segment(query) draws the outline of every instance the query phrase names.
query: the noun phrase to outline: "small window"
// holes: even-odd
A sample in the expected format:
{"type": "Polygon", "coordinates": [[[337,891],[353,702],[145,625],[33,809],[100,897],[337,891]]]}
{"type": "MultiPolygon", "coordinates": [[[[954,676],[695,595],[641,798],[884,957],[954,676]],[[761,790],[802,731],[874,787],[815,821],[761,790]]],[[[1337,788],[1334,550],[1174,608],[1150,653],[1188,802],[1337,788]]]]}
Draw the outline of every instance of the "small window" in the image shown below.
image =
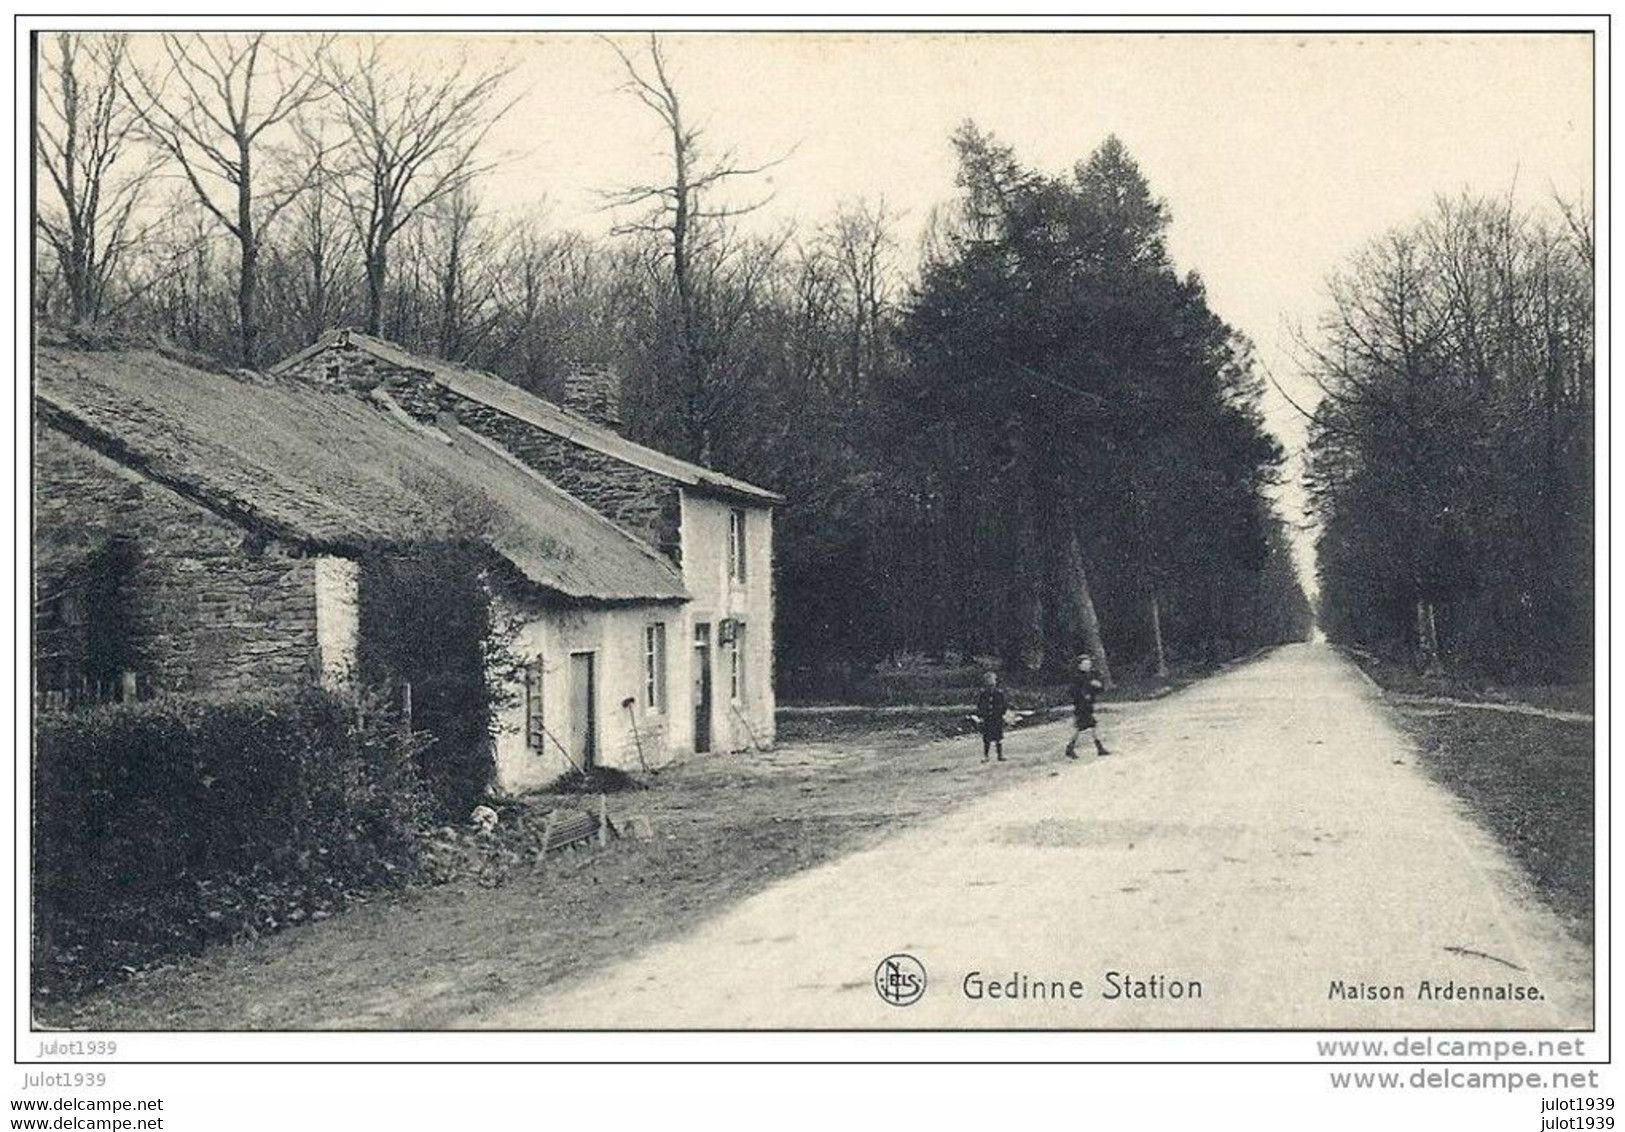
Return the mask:
{"type": "Polygon", "coordinates": [[[666,623],[653,623],[645,627],[645,707],[652,712],[664,712],[666,708],[666,623]]]}
{"type": "Polygon", "coordinates": [[[728,557],[728,576],[731,581],[745,582],[746,578],[747,545],[746,536],[746,511],[738,508],[730,510],[728,557]]]}
{"type": "Polygon", "coordinates": [[[525,700],[526,744],[529,749],[541,751],[545,746],[545,730],[543,710],[543,672],[542,657],[536,656],[525,667],[525,700]]]}

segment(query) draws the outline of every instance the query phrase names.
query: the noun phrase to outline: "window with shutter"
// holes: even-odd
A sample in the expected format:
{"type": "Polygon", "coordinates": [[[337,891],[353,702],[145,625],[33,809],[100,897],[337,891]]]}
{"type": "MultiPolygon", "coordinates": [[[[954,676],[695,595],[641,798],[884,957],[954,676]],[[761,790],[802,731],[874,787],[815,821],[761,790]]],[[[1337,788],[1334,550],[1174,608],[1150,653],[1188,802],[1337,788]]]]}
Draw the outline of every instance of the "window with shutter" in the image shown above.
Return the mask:
{"type": "Polygon", "coordinates": [[[540,751],[545,747],[545,729],[543,709],[543,666],[541,656],[536,656],[525,667],[525,702],[526,740],[528,748],[540,751]]]}
{"type": "Polygon", "coordinates": [[[652,712],[664,712],[666,707],[666,625],[662,622],[648,625],[645,630],[645,707],[652,712]]]}

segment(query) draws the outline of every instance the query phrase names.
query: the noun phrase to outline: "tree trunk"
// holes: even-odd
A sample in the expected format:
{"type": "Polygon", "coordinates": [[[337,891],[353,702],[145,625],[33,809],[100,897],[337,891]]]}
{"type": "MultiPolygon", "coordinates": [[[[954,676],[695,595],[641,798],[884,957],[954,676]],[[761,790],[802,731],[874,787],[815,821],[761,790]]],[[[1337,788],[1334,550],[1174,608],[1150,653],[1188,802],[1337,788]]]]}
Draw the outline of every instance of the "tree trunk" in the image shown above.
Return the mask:
{"type": "Polygon", "coordinates": [[[237,184],[237,232],[241,251],[238,298],[241,363],[251,369],[256,363],[258,333],[257,314],[257,273],[258,235],[255,230],[253,218],[252,173],[250,142],[239,132],[238,143],[239,174],[237,184]]]}
{"type": "Polygon", "coordinates": [[[1013,649],[1018,666],[1027,673],[1037,673],[1043,669],[1045,658],[1044,635],[1043,630],[1044,614],[1043,603],[1037,579],[1029,579],[1020,583],[1017,599],[1016,638],[1013,649]]]}
{"type": "Polygon", "coordinates": [[[241,267],[238,291],[238,303],[240,326],[240,355],[244,367],[253,368],[257,359],[258,338],[259,330],[257,322],[257,248],[245,240],[241,250],[241,267]]]}
{"type": "Polygon", "coordinates": [[[367,310],[366,333],[377,336],[382,334],[382,313],[387,275],[387,240],[380,239],[366,259],[367,310]]]}
{"type": "Polygon", "coordinates": [[[207,245],[199,235],[193,251],[192,278],[181,294],[183,324],[188,345],[195,350],[201,350],[204,345],[202,328],[204,297],[207,289],[210,266],[207,245]]]}
{"type": "Polygon", "coordinates": [[[1418,663],[1422,672],[1429,674],[1436,674],[1442,670],[1442,666],[1438,642],[1435,609],[1434,603],[1419,599],[1416,604],[1418,663]]]}
{"type": "Polygon", "coordinates": [[[70,222],[72,226],[70,260],[65,266],[66,281],[69,289],[73,324],[78,325],[92,321],[95,314],[93,294],[93,269],[89,261],[88,242],[82,231],[82,225],[70,214],[70,222]]]}
{"type": "Polygon", "coordinates": [[[1089,586],[1079,538],[1074,530],[1067,549],[1067,590],[1072,600],[1084,646],[1094,659],[1099,677],[1108,690],[1114,683],[1095,608],[1089,586]]]}
{"type": "Polygon", "coordinates": [[[310,302],[306,314],[306,336],[309,342],[315,342],[326,329],[326,312],[328,304],[326,280],[326,239],[324,227],[318,221],[313,231],[309,247],[311,280],[310,302]]]}
{"type": "Polygon", "coordinates": [[[1156,675],[1161,680],[1165,680],[1169,674],[1164,647],[1159,596],[1153,589],[1150,599],[1150,610],[1156,675]]]}
{"type": "Polygon", "coordinates": [[[325,266],[319,257],[314,264],[315,276],[307,328],[307,338],[313,343],[328,329],[326,314],[328,303],[325,280],[322,274],[325,266]]]}
{"type": "Polygon", "coordinates": [[[462,226],[464,221],[454,201],[448,238],[447,256],[441,281],[440,337],[440,356],[449,360],[461,360],[463,344],[461,309],[462,226]]]}

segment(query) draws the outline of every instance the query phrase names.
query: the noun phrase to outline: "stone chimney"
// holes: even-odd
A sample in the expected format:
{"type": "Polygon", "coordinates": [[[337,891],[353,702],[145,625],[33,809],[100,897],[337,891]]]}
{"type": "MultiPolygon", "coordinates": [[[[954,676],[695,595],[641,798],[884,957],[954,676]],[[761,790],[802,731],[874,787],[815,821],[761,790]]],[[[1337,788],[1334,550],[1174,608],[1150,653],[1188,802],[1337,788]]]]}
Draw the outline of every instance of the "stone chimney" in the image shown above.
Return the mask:
{"type": "Polygon", "coordinates": [[[622,382],[621,375],[614,367],[604,364],[576,365],[565,373],[562,383],[564,406],[611,430],[619,430],[623,423],[621,408],[622,382]]]}

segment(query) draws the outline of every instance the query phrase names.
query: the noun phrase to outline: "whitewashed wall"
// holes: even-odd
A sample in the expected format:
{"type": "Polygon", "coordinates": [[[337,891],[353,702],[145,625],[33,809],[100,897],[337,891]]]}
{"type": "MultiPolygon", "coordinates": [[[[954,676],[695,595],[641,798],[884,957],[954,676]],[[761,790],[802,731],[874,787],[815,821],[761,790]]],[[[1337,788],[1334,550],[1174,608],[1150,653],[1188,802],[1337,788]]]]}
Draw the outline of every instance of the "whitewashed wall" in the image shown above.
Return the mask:
{"type": "Polygon", "coordinates": [[[349,559],[332,556],[321,556],[314,561],[316,634],[322,685],[332,690],[352,688],[357,671],[359,642],[359,564],[349,559]]]}
{"type": "MultiPolygon", "coordinates": [[[[682,498],[682,539],[684,578],[693,599],[684,609],[686,623],[683,635],[685,668],[693,657],[693,625],[703,620],[711,625],[713,676],[712,749],[718,751],[743,750],[755,742],[766,747],[774,741],[772,537],[772,509],[746,507],[746,579],[743,585],[729,579],[727,565],[729,515],[734,505],[685,491],[682,498]],[[741,703],[730,703],[727,656],[718,639],[718,621],[731,617],[746,622],[745,685],[741,703]]],[[[684,694],[691,694],[693,672],[689,669],[684,694]]]]}
{"type": "Polygon", "coordinates": [[[639,774],[644,764],[658,768],[692,745],[684,721],[689,702],[683,681],[688,669],[678,670],[683,607],[676,604],[573,610],[522,609],[502,600],[494,611],[499,625],[512,618],[523,622],[506,648],[512,660],[542,659],[544,725],[551,736],[539,752],[527,744],[523,677],[507,671],[492,672],[491,678],[504,692],[497,713],[496,760],[499,789],[511,794],[541,788],[570,768],[558,744],[569,745],[571,732],[570,657],[578,652],[594,653],[598,764],[639,774]],[[644,629],[653,622],[665,622],[669,654],[667,712],[651,712],[644,704],[644,629]],[[628,697],[634,700],[630,713],[622,704],[628,697]]]}
{"type": "MultiPolygon", "coordinates": [[[[497,623],[521,625],[506,648],[513,659],[542,658],[544,725],[558,743],[570,743],[570,656],[591,651],[595,657],[599,764],[638,773],[645,765],[657,767],[694,752],[694,625],[700,621],[711,625],[712,701],[712,752],[735,751],[774,742],[772,539],[772,510],[748,508],[746,580],[743,585],[729,579],[727,566],[729,503],[683,492],[681,538],[685,582],[692,596],[690,603],[565,610],[519,605],[500,599],[494,612],[497,623]],[[666,624],[666,710],[653,712],[645,703],[645,628],[656,621],[666,624]],[[746,645],[743,696],[732,702],[727,653],[719,641],[719,621],[731,617],[745,622],[746,645]],[[630,714],[622,704],[628,697],[634,700],[630,714]]],[[[518,794],[547,785],[570,767],[552,737],[540,751],[528,747],[525,726],[525,690],[521,676],[504,671],[490,675],[504,689],[495,748],[499,788],[518,794]]]]}

